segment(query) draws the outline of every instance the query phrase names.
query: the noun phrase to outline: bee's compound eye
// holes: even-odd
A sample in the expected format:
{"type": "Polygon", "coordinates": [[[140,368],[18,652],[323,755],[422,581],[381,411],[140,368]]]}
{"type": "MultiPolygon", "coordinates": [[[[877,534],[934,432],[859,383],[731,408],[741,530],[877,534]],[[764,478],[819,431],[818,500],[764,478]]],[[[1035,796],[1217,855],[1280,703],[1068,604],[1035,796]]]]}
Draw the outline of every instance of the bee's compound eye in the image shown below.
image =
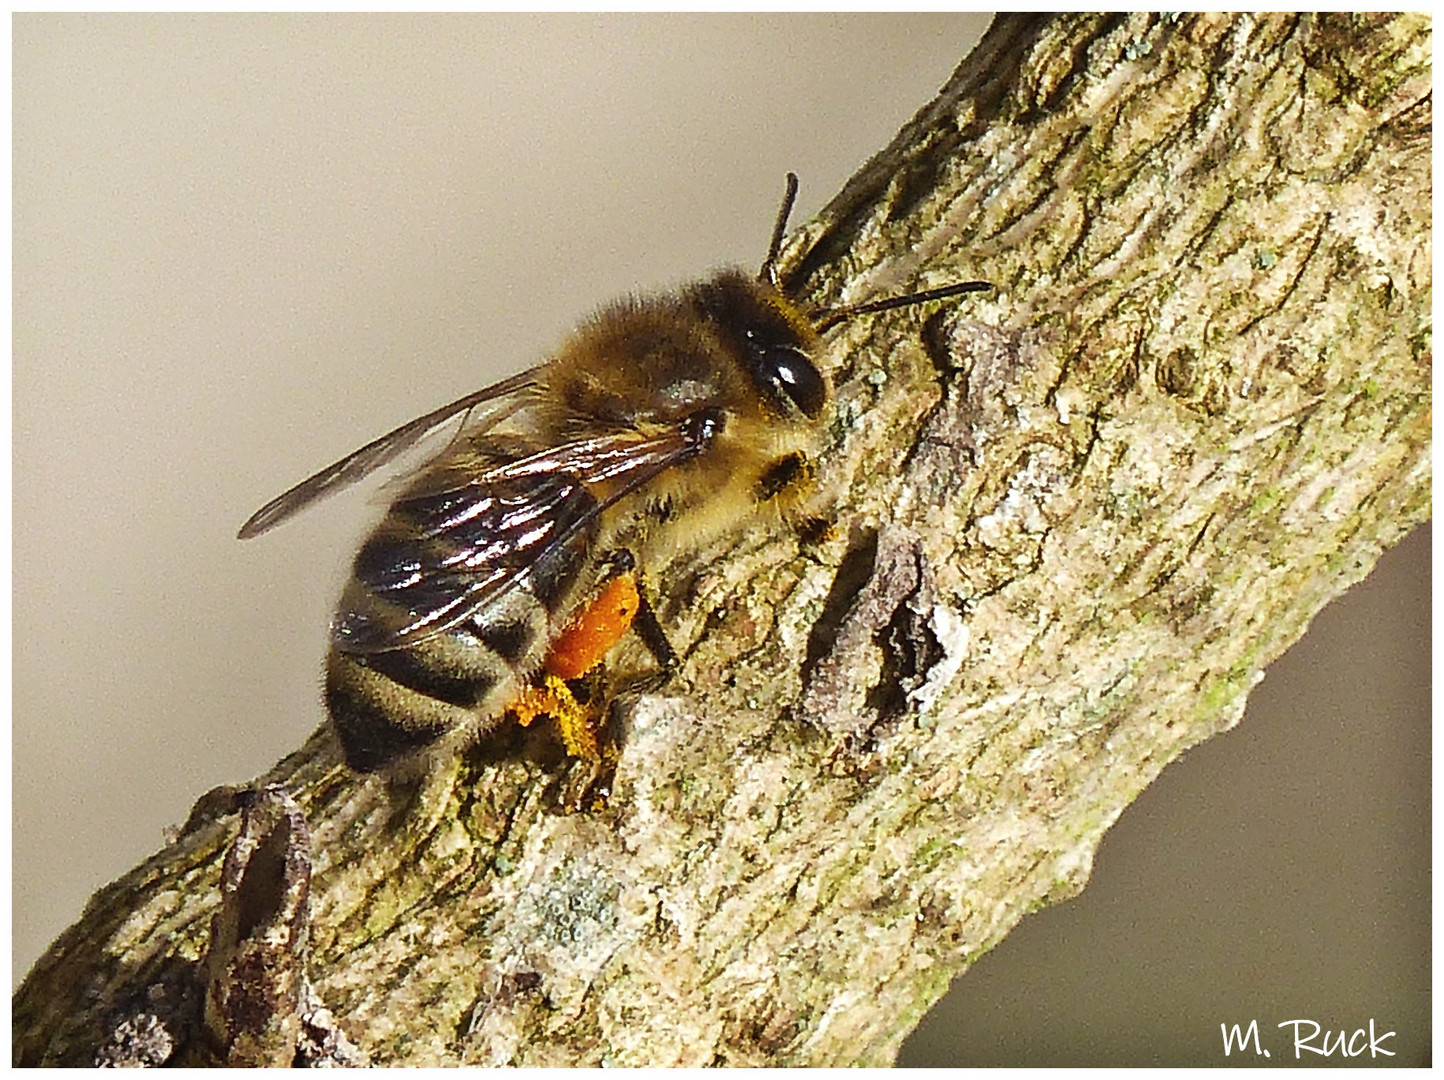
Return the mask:
{"type": "Polygon", "coordinates": [[[796,346],[784,345],[764,350],[759,361],[768,380],[778,389],[808,418],[815,419],[821,412],[826,400],[826,387],[821,375],[806,354],[796,346]]]}

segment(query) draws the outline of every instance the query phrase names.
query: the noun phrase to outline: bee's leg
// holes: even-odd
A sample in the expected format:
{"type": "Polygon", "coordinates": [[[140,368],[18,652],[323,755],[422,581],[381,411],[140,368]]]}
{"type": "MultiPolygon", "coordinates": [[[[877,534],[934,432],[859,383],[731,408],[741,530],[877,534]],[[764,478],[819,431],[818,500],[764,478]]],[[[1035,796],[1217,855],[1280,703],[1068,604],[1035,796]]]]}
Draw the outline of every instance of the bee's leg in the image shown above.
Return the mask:
{"type": "MultiPolygon", "coordinates": [[[[591,808],[607,804],[620,761],[626,726],[625,710],[639,695],[656,690],[666,683],[680,666],[680,661],[642,587],[641,580],[636,580],[637,608],[629,626],[658,664],[655,671],[634,675],[604,687],[599,680],[593,691],[598,696],[593,703],[602,705],[602,711],[591,713],[597,722],[594,731],[596,753],[588,758],[586,774],[575,788],[572,804],[576,809],[591,808]]],[[[630,552],[620,551],[607,559],[618,574],[635,575],[635,561],[630,552]]]]}
{"type": "Polygon", "coordinates": [[[619,549],[606,554],[604,561],[612,577],[631,575],[636,584],[636,611],[631,617],[630,626],[658,664],[659,670],[655,673],[630,680],[613,692],[645,692],[663,685],[675,672],[679,665],[679,659],[659,621],[636,572],[636,558],[629,550],[619,549]]]}
{"type": "Polygon", "coordinates": [[[656,690],[667,682],[679,666],[679,659],[640,586],[637,591],[638,606],[630,626],[657,662],[658,670],[637,675],[606,687],[596,686],[596,693],[605,695],[604,711],[591,713],[595,726],[591,729],[593,753],[585,757],[586,774],[575,787],[571,802],[574,810],[587,809],[607,804],[619,764],[626,726],[625,709],[640,695],[656,690]]]}
{"type": "Polygon", "coordinates": [[[591,773],[583,793],[587,805],[604,805],[610,797],[613,784],[620,761],[624,727],[622,714],[629,695],[610,697],[598,734],[602,752],[591,773]]]}
{"type": "Polygon", "coordinates": [[[654,689],[664,684],[676,671],[679,665],[679,659],[645,594],[639,588],[639,605],[631,626],[657,662],[660,670],[644,681],[648,684],[637,689],[654,689]]]}
{"type": "Polygon", "coordinates": [[[508,710],[521,726],[527,727],[543,716],[551,721],[567,755],[574,760],[570,778],[563,786],[562,803],[571,813],[604,805],[609,794],[618,755],[616,747],[607,737],[607,725],[598,721],[594,687],[585,677],[567,682],[547,673],[528,688],[508,710]]]}
{"type": "Polygon", "coordinates": [[[548,674],[526,689],[508,709],[508,713],[521,727],[528,727],[542,716],[551,720],[567,754],[571,757],[589,763],[603,763],[613,750],[605,741],[605,724],[598,720],[597,690],[594,679],[581,678],[568,682],[548,674]]]}
{"type": "Polygon", "coordinates": [[[542,714],[553,719],[567,753],[578,761],[579,774],[566,801],[575,810],[605,803],[620,756],[619,704],[664,684],[680,663],[641,587],[633,554],[623,548],[604,555],[600,587],[592,602],[580,611],[555,640],[544,664],[544,673],[511,710],[523,726],[542,714]],[[634,631],[656,660],[658,671],[619,681],[610,681],[604,670],[605,656],[629,629],[634,631]]]}

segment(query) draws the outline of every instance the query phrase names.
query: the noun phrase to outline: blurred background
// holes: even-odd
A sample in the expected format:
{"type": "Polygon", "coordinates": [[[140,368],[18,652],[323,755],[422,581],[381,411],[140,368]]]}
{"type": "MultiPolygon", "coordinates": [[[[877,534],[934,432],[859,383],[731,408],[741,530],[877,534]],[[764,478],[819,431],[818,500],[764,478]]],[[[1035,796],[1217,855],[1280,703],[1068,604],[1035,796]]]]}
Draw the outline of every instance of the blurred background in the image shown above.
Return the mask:
{"type": "MultiPolygon", "coordinates": [[[[356,491],[330,501],[260,541],[237,543],[236,527],[268,498],[377,434],[542,357],[584,313],[625,292],[674,285],[724,263],[759,263],[787,169],[802,176],[798,222],[816,210],[933,95],[988,24],[987,15],[883,16],[16,16],[13,21],[13,981],[17,981],[96,889],[154,851],[204,790],[254,777],[301,743],[322,719],[318,683],[328,618],[355,545],[378,510],[356,491]]],[[[1328,610],[1256,691],[1243,724],[1173,764],[1106,838],[1083,896],[1030,917],[961,981],[907,1044],[902,1064],[1223,1064],[1219,1024],[1257,1020],[1277,1065],[1294,1063],[1276,1023],[1305,1016],[1328,1028],[1396,1030],[1379,1065],[1429,1061],[1429,529],[1386,556],[1375,576],[1328,610]]]]}

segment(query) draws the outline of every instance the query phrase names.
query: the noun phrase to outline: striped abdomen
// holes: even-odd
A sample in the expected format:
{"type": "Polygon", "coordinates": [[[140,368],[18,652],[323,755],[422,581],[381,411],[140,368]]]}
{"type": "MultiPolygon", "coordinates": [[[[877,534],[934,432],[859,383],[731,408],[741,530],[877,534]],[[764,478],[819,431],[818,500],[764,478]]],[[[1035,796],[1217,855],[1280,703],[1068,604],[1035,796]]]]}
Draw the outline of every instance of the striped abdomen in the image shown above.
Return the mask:
{"type": "Polygon", "coordinates": [[[594,575],[585,572],[596,531],[595,500],[580,480],[559,472],[470,484],[460,472],[449,482],[430,473],[396,502],[357,556],[332,627],[332,646],[326,666],[325,699],[351,768],[371,772],[454,733],[476,735],[492,729],[545,658],[549,646],[594,575]]]}

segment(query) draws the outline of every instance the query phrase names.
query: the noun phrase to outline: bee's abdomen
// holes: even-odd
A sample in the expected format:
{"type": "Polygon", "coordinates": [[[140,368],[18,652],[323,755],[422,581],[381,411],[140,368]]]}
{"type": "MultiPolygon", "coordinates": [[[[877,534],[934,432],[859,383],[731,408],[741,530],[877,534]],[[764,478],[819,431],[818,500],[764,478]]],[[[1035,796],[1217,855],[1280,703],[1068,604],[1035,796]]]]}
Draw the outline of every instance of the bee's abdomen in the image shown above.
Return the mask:
{"type": "Polygon", "coordinates": [[[446,486],[403,494],[357,555],[332,628],[333,646],[327,663],[325,700],[349,764],[358,771],[374,771],[455,733],[474,736],[493,729],[539,667],[581,589],[597,525],[592,513],[597,503],[580,479],[555,471],[539,477],[446,486]]]}
{"type": "Polygon", "coordinates": [[[466,719],[466,713],[444,703],[407,690],[369,667],[369,657],[352,656],[332,649],[326,667],[325,703],[349,766],[359,772],[372,772],[436,742],[466,719]]]}
{"type": "Polygon", "coordinates": [[[435,662],[420,647],[356,656],[354,662],[359,666],[389,680],[402,690],[467,710],[474,710],[485,705],[487,697],[500,680],[500,671],[486,671],[488,657],[482,657],[481,669],[464,674],[454,674],[435,662]]]}
{"type": "Polygon", "coordinates": [[[369,654],[348,654],[333,647],[326,666],[325,702],[349,765],[357,771],[372,772],[438,741],[454,731],[484,731],[494,724],[520,685],[516,667],[479,642],[465,643],[457,631],[409,648],[369,654]],[[463,665],[456,664],[457,652],[470,652],[463,665]]]}
{"type": "Polygon", "coordinates": [[[552,633],[553,614],[527,589],[514,589],[504,606],[410,647],[367,653],[351,653],[334,646],[326,663],[326,704],[352,769],[372,772],[456,732],[482,734],[492,729],[545,655],[552,633]]]}

